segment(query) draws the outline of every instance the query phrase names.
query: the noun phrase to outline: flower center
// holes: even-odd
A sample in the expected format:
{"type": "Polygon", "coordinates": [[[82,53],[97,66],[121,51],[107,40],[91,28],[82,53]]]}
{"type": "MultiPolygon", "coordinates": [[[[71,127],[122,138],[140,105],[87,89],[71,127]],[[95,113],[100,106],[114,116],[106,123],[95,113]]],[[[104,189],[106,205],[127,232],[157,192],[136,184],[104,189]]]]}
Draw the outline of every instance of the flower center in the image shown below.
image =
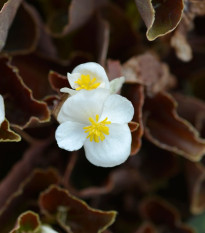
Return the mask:
{"type": "Polygon", "coordinates": [[[76,81],[74,82],[79,85],[76,89],[77,90],[85,89],[88,90],[96,89],[100,84],[99,82],[96,82],[96,78],[92,78],[91,80],[90,75],[83,75],[82,73],[81,77],[82,78],[80,78],[76,81]]]}
{"type": "Polygon", "coordinates": [[[102,142],[105,138],[105,135],[109,135],[109,127],[105,125],[111,124],[107,117],[102,121],[101,122],[97,122],[99,121],[99,115],[96,115],[96,120],[95,122],[91,116],[89,119],[89,120],[91,123],[91,125],[89,126],[84,127],[83,129],[85,129],[85,133],[89,133],[88,134],[87,138],[90,138],[91,143],[93,140],[98,143],[100,139],[102,142]]]}

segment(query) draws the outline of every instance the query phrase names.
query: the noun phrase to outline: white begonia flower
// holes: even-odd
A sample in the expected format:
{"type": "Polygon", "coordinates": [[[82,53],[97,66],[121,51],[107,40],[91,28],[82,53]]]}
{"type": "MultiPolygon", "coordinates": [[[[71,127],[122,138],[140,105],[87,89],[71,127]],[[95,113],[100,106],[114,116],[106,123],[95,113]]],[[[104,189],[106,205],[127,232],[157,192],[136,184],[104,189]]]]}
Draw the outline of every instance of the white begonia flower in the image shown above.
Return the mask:
{"type": "Polygon", "coordinates": [[[120,77],[115,79],[110,82],[109,81],[106,73],[103,67],[100,65],[94,62],[90,62],[82,64],[81,64],[74,68],[74,69],[71,73],[67,73],[68,82],[73,89],[67,88],[65,87],[60,90],[62,92],[67,93],[71,95],[76,94],[76,92],[83,89],[88,90],[92,90],[98,88],[104,88],[110,90],[110,93],[117,93],[120,89],[124,83],[125,79],[124,77],[120,77]]]}
{"type": "Polygon", "coordinates": [[[46,225],[42,225],[40,231],[40,233],[58,233],[58,232],[54,230],[50,227],[46,225]]]}
{"type": "Polygon", "coordinates": [[[3,97],[0,95],[0,127],[5,118],[5,110],[3,97]]]}
{"type": "Polygon", "coordinates": [[[112,167],[121,164],[127,159],[130,154],[131,148],[131,133],[128,124],[132,119],[134,113],[134,109],[131,102],[125,98],[117,94],[110,94],[109,90],[101,88],[89,91],[83,89],[66,100],[62,106],[57,117],[60,124],[57,129],[55,136],[59,147],[66,150],[71,151],[78,150],[84,145],[86,158],[94,165],[104,167],[112,167]]]}

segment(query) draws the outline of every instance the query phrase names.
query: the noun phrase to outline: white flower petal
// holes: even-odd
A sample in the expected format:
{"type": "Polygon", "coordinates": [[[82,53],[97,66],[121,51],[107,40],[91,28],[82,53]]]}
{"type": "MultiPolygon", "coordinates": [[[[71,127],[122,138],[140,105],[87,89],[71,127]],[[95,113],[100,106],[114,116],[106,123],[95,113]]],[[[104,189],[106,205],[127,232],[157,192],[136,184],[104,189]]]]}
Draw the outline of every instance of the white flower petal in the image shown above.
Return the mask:
{"type": "Polygon", "coordinates": [[[81,73],[78,73],[76,72],[74,73],[70,74],[72,73],[67,73],[68,83],[69,81],[70,86],[74,89],[76,89],[77,85],[78,86],[75,82],[81,77],[81,73]]]}
{"type": "Polygon", "coordinates": [[[42,224],[40,233],[58,233],[58,232],[54,230],[50,227],[45,225],[43,225],[42,224]]]}
{"type": "Polygon", "coordinates": [[[103,104],[105,100],[109,95],[109,90],[100,88],[89,91],[85,90],[78,91],[78,93],[68,98],[64,103],[61,108],[57,117],[57,119],[60,123],[68,121],[80,122],[79,123],[90,125],[89,118],[90,117],[95,118],[97,113],[100,116],[102,112],[103,104]]]}
{"type": "Polygon", "coordinates": [[[3,97],[0,95],[0,126],[1,124],[4,120],[5,118],[5,110],[3,97]]]}
{"type": "Polygon", "coordinates": [[[103,87],[104,88],[109,89],[109,81],[106,73],[103,67],[97,63],[93,62],[89,62],[87,63],[81,64],[76,67],[75,68],[72,72],[72,74],[77,73],[83,74],[86,75],[90,75],[91,79],[94,78],[96,78],[96,81],[101,83],[99,87],[103,87]]]}
{"type": "Polygon", "coordinates": [[[102,114],[99,121],[103,120],[107,117],[109,118],[107,119],[113,123],[127,123],[131,121],[133,117],[134,113],[134,109],[132,103],[124,97],[121,96],[116,94],[113,94],[109,96],[104,103],[102,114]]]}
{"type": "Polygon", "coordinates": [[[113,94],[117,93],[121,88],[124,82],[125,82],[125,78],[124,77],[121,77],[117,78],[111,81],[110,84],[110,93],[113,94]]]}
{"type": "Polygon", "coordinates": [[[77,93],[79,91],[74,90],[70,88],[64,87],[65,88],[61,88],[60,91],[64,93],[66,93],[70,95],[73,95],[77,93]]]}
{"type": "Polygon", "coordinates": [[[109,135],[106,135],[104,141],[100,141],[99,143],[93,142],[95,141],[90,142],[90,140],[86,139],[84,146],[86,158],[93,164],[97,166],[106,167],[111,167],[116,166],[122,163],[129,157],[131,149],[131,133],[129,128],[127,124],[111,124],[109,127],[109,135]]]}
{"type": "Polygon", "coordinates": [[[82,128],[86,126],[84,125],[76,122],[72,122],[68,121],[59,125],[56,131],[55,136],[58,146],[63,149],[70,151],[72,151],[80,149],[83,145],[85,141],[87,135],[86,134],[84,131],[86,131],[82,128]]]}

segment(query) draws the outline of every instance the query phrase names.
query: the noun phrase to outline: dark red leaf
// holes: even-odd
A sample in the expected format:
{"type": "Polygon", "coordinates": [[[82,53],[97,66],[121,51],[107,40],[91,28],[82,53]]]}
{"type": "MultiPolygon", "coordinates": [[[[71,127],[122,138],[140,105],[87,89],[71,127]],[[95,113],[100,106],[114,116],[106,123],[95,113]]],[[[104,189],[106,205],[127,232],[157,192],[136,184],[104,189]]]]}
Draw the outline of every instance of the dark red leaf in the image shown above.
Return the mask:
{"type": "Polygon", "coordinates": [[[146,137],[153,143],[158,146],[162,148],[173,152],[181,155],[190,160],[195,161],[199,161],[204,154],[205,150],[205,141],[198,137],[198,133],[194,127],[184,119],[179,117],[176,111],[176,103],[173,98],[169,95],[165,93],[159,93],[152,98],[147,98],[145,104],[145,125],[146,123],[145,133],[146,137]]]}
{"type": "Polygon", "coordinates": [[[152,0],[147,0],[143,1],[143,3],[139,0],[135,0],[139,11],[147,27],[147,33],[146,33],[148,40],[153,40],[160,36],[162,36],[174,30],[180,21],[182,16],[184,5],[182,0],[168,0],[164,1],[160,0],[150,1],[152,0]]]}
{"type": "Polygon", "coordinates": [[[59,177],[55,170],[51,169],[44,170],[36,169],[29,175],[27,177],[21,184],[17,190],[10,196],[7,196],[7,201],[4,202],[4,206],[0,208],[0,229],[2,233],[7,233],[11,228],[14,224],[17,216],[27,209],[36,208],[37,206],[37,199],[40,193],[48,187],[49,185],[58,183],[59,181],[59,177]]]}
{"type": "Polygon", "coordinates": [[[9,31],[8,36],[3,52],[11,54],[25,54],[29,53],[34,50],[35,50],[39,37],[39,29],[37,23],[36,15],[31,6],[30,6],[24,2],[20,7],[13,22],[9,31]]]}
{"type": "Polygon", "coordinates": [[[23,81],[32,91],[34,98],[41,100],[47,96],[50,95],[54,94],[49,84],[48,77],[49,71],[51,70],[55,70],[66,74],[67,70],[67,68],[55,62],[48,58],[43,57],[36,54],[28,54],[30,55],[21,56],[17,56],[13,57],[12,61],[12,65],[16,66],[19,70],[19,74],[23,80],[23,81]]]}
{"type": "Polygon", "coordinates": [[[5,2],[0,12],[0,23],[1,21],[0,28],[1,33],[0,36],[0,52],[2,49],[5,45],[6,39],[7,39],[8,31],[12,23],[18,9],[18,8],[23,0],[10,0],[5,2]]]}
{"type": "Polygon", "coordinates": [[[141,146],[141,139],[143,134],[144,128],[143,130],[142,115],[142,109],[144,102],[144,88],[142,85],[136,84],[125,84],[122,90],[122,95],[123,95],[131,101],[134,107],[135,112],[134,113],[133,121],[134,121],[139,124],[139,126],[136,130],[132,132],[132,144],[131,153],[132,155],[136,154],[139,150],[141,146]]]}
{"type": "Polygon", "coordinates": [[[71,88],[69,84],[68,80],[66,76],[61,75],[58,73],[54,71],[50,71],[49,74],[48,78],[51,86],[53,90],[54,90],[60,94],[60,89],[64,87],[68,87],[71,88]]]}
{"type": "Polygon", "coordinates": [[[194,163],[186,161],[186,175],[188,188],[189,194],[190,205],[190,209],[193,214],[198,214],[202,213],[205,209],[205,167],[200,163],[194,163]]]}
{"type": "Polygon", "coordinates": [[[0,60],[0,68],[1,72],[0,79],[0,91],[5,97],[5,107],[6,117],[12,125],[15,125],[21,128],[27,127],[32,122],[48,122],[50,119],[50,113],[46,104],[46,103],[38,101],[33,98],[31,90],[25,85],[19,73],[18,69],[10,64],[11,60],[3,56],[0,60]]]}
{"type": "Polygon", "coordinates": [[[156,225],[159,230],[162,226],[163,227],[165,232],[169,232],[188,233],[194,233],[193,229],[187,225],[182,223],[178,212],[172,205],[165,201],[159,198],[153,197],[144,200],[141,204],[140,211],[142,216],[156,225]]]}
{"type": "Polygon", "coordinates": [[[0,127],[0,142],[10,142],[14,141],[17,142],[21,140],[21,139],[20,135],[19,135],[10,129],[10,126],[8,121],[6,120],[4,120],[4,123],[3,121],[0,127]]]}
{"type": "Polygon", "coordinates": [[[70,232],[81,233],[87,232],[91,233],[102,232],[115,221],[116,212],[112,211],[103,211],[90,208],[86,203],[79,199],[73,196],[65,189],[55,186],[51,186],[50,188],[41,194],[39,202],[42,212],[47,216],[53,217],[66,232],[70,232]]]}
{"type": "Polygon", "coordinates": [[[10,231],[10,233],[22,233],[37,232],[40,228],[41,223],[40,222],[39,216],[35,213],[31,211],[26,211],[19,216],[17,220],[17,226],[15,226],[13,230],[10,231]]]}
{"type": "Polygon", "coordinates": [[[133,83],[138,83],[144,85],[146,88],[146,92],[150,97],[158,92],[166,90],[172,88],[176,85],[176,80],[173,75],[170,74],[169,67],[164,63],[159,61],[156,55],[149,53],[145,53],[145,54],[130,58],[127,62],[123,64],[122,71],[122,72],[126,79],[126,82],[133,83]]]}
{"type": "Polygon", "coordinates": [[[157,233],[158,232],[157,229],[153,226],[154,225],[148,222],[145,223],[141,226],[140,227],[135,233],[157,233]]]}

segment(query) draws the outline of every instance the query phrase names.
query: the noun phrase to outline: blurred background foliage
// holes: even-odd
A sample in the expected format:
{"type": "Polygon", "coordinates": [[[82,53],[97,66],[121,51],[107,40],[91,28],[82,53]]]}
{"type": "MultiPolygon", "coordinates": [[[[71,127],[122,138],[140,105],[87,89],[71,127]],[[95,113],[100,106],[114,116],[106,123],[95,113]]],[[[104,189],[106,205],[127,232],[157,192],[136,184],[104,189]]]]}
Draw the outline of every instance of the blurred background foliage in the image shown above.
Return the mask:
{"type": "Polygon", "coordinates": [[[4,97],[6,117],[0,128],[0,233],[43,232],[42,227],[46,224],[59,233],[113,233],[205,233],[205,209],[205,87],[205,0],[199,0],[45,0],[1,0],[0,7],[0,93],[4,97]],[[68,85],[66,73],[71,71],[77,65],[89,61],[98,62],[105,68],[110,80],[123,75],[126,80],[120,93],[131,101],[135,109],[134,121],[140,124],[137,130],[132,132],[132,149],[130,158],[122,165],[112,168],[101,168],[91,165],[85,158],[83,149],[77,152],[66,152],[57,147],[54,136],[58,124],[52,112],[64,97],[59,89],[68,85]]]}

